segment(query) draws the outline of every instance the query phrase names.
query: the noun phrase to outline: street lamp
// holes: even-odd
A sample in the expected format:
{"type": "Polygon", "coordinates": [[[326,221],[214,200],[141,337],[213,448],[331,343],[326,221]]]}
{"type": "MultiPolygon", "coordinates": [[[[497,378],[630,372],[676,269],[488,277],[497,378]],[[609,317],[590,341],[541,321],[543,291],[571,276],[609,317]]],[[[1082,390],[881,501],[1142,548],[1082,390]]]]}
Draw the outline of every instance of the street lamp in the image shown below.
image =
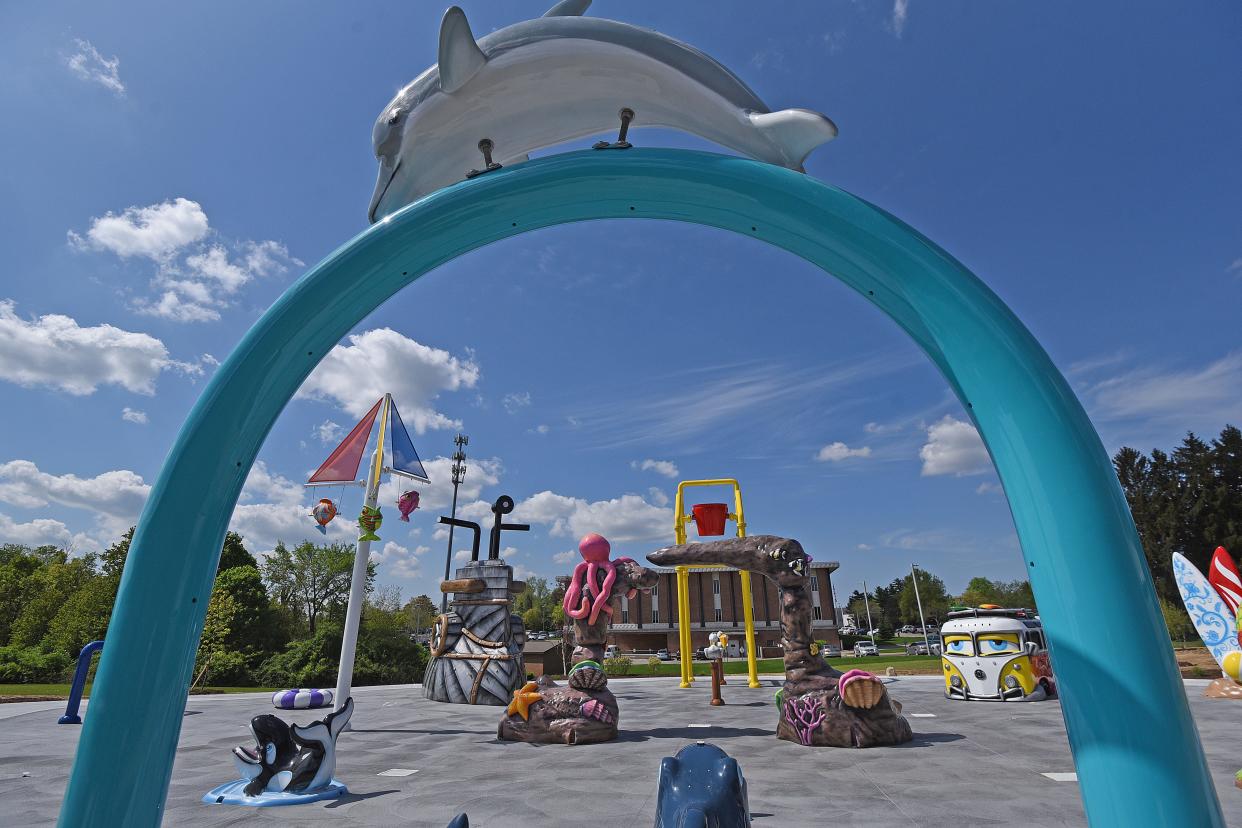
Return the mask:
{"type": "Polygon", "coordinates": [[[917,584],[916,564],[911,563],[912,573],[912,581],[918,606],[920,619],[920,624],[923,632],[926,650],[928,655],[932,655],[925,621],[917,584]]]}
{"type": "MultiPolygon", "coordinates": [[[[451,470],[452,474],[453,494],[451,512],[451,518],[455,519],[458,496],[458,489],[464,477],[466,469],[466,456],[462,448],[468,444],[468,436],[459,433],[454,440],[457,449],[452,456],[453,464],[451,470]]],[[[444,576],[445,581],[450,580],[450,570],[453,553],[453,539],[454,525],[450,522],[444,576]]],[[[443,592],[441,614],[447,614],[447,592],[443,592]]]]}

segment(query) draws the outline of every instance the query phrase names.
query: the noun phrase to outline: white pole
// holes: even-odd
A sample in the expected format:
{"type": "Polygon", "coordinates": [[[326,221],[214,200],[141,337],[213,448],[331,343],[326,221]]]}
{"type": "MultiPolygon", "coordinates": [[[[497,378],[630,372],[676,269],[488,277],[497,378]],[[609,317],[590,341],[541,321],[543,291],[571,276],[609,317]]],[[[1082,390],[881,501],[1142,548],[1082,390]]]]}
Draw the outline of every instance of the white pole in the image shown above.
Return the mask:
{"type": "MultiPolygon", "coordinates": [[[[334,710],[341,710],[350,695],[362,606],[365,600],[367,571],[371,541],[358,540],[353,568],[334,701],[334,710]]],[[[368,476],[365,504],[373,509],[377,505],[384,446],[384,430],[387,424],[388,408],[390,398],[387,394],[381,416],[380,430],[375,453],[368,476]]]]}
{"type": "Polygon", "coordinates": [[[874,628],[872,624],[872,620],[869,605],[869,597],[866,583],[864,579],[863,583],[864,589],[864,596],[868,622],[868,633],[872,644],[875,646],[874,628]]]}
{"type": "Polygon", "coordinates": [[[923,632],[925,643],[925,647],[927,651],[927,655],[932,655],[922,606],[917,584],[916,565],[912,563],[912,581],[919,611],[920,623],[923,632]]]}

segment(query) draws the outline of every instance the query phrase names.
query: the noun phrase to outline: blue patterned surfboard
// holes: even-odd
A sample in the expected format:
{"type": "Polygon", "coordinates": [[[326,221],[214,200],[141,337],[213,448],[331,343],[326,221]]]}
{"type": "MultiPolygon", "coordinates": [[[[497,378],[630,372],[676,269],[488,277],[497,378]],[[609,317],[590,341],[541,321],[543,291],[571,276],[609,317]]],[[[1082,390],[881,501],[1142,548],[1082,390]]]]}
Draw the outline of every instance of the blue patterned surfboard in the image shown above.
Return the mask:
{"type": "Polygon", "coordinates": [[[1229,653],[1242,650],[1239,644],[1235,619],[1216,591],[1198,569],[1179,553],[1173,553],[1172,566],[1178,588],[1189,615],[1200,637],[1222,669],[1225,656],[1229,653]]]}

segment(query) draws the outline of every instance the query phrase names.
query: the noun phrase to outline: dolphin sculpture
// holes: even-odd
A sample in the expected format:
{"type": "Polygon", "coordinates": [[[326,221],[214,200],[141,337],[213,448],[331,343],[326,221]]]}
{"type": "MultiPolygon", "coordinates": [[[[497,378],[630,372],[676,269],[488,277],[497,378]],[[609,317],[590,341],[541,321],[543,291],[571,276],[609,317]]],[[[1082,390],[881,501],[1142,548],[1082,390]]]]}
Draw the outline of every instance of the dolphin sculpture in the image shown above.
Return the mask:
{"type": "Polygon", "coordinates": [[[353,701],[350,697],[341,709],[308,726],[289,725],[274,715],[266,714],[254,717],[249,727],[256,743],[254,748],[239,746],[232,751],[236,768],[248,782],[244,789],[245,794],[252,797],[267,792],[289,792],[314,791],[329,785],[335,770],[335,746],[337,738],[353,713],[353,701]]]}
{"type": "Polygon", "coordinates": [[[445,12],[439,34],[438,61],[400,91],[381,112],[372,135],[379,173],[368,215],[373,223],[427,194],[467,177],[467,172],[495,158],[501,166],[526,161],[531,151],[617,128],[621,109],[631,109],[633,126],[661,126],[691,133],[753,158],[801,172],[804,159],[813,149],[837,136],[836,126],[823,114],[802,108],[772,112],[744,82],[715,60],[691,46],[654,31],[611,20],[582,17],[591,0],[561,0],[542,17],[502,28],[476,41],[463,10],[455,6],[445,12]],[[486,159],[479,155],[483,139],[492,142],[486,159]]]}

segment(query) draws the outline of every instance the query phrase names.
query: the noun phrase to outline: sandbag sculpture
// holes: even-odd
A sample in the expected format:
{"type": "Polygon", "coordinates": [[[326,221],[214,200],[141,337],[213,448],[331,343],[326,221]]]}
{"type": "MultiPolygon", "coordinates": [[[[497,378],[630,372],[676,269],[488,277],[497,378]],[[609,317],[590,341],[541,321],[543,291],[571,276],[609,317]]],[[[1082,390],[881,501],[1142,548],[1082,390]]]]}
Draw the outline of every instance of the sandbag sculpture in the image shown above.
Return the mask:
{"type": "Polygon", "coordinates": [[[812,647],[808,557],[797,540],[768,535],[760,535],[703,543],[693,543],[668,547],[648,555],[648,560],[659,566],[722,564],[763,574],[780,587],[782,642],[786,680],[777,695],[779,738],[810,746],[862,747],[898,744],[912,739],[910,724],[900,714],[900,705],[891,699],[880,679],[866,671],[852,670],[844,674],[828,666],[812,647]]]}
{"type": "Polygon", "coordinates": [[[584,560],[576,567],[563,601],[565,612],[573,621],[574,642],[573,665],[567,678],[568,687],[557,685],[546,679],[541,683],[529,682],[516,691],[498,727],[498,737],[503,740],[549,743],[582,744],[609,741],[617,737],[619,709],[616,698],[607,688],[608,681],[603,664],[603,656],[615,602],[623,595],[633,598],[639,590],[647,592],[657,583],[657,574],[628,558],[610,559],[610,544],[599,534],[588,534],[579,542],[579,551],[584,560]]]}
{"type": "Polygon", "coordinates": [[[487,560],[479,561],[480,526],[474,522],[442,517],[439,522],[473,530],[472,560],[455,571],[455,579],[440,583],[442,592],[453,594],[451,611],[438,617],[434,623],[431,647],[431,659],[426,669],[424,683],[425,698],[441,702],[467,704],[509,705],[514,691],[520,687],[525,674],[522,651],[526,636],[522,619],[511,612],[512,596],[525,590],[525,582],[512,580],[513,571],[500,556],[501,534],[505,530],[528,531],[529,525],[503,523],[503,516],[513,512],[513,499],[504,494],[492,506],[494,517],[487,560]]]}

